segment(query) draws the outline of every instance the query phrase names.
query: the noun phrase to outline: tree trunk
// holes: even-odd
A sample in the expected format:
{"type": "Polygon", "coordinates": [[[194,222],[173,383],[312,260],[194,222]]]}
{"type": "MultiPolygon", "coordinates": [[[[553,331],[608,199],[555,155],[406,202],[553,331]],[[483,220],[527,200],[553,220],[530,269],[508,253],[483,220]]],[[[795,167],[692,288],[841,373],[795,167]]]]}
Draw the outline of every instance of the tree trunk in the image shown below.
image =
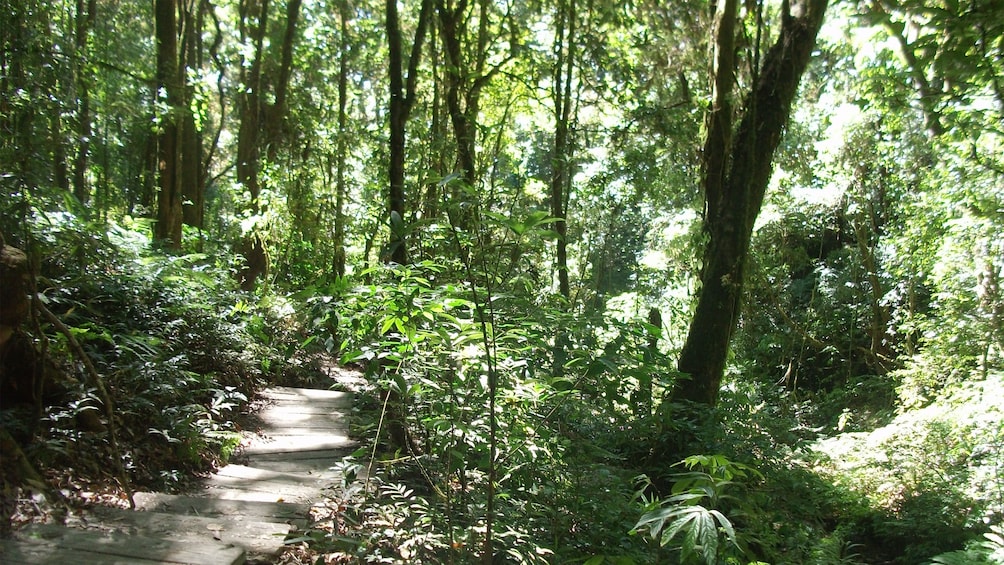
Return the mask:
{"type": "MultiPolygon", "coordinates": [[[[287,114],[287,94],[293,66],[293,52],[297,26],[302,0],[289,0],[286,7],[286,24],[281,47],[280,62],[277,74],[271,82],[274,88],[274,102],[263,107],[263,115],[265,119],[265,138],[264,142],[267,149],[266,155],[270,162],[275,162],[284,133],[284,124],[287,114]]],[[[259,97],[259,103],[264,101],[259,97]]]]}
{"type": "Polygon", "coordinates": [[[463,52],[463,37],[464,13],[467,9],[467,0],[462,0],[453,8],[448,7],[445,1],[439,0],[438,5],[439,20],[442,30],[441,36],[446,56],[446,74],[447,78],[446,103],[455,137],[457,166],[464,182],[468,187],[474,187],[476,180],[476,154],[474,128],[476,124],[472,123],[471,108],[465,107],[471,104],[470,95],[466,82],[470,79],[470,67],[464,59],[463,52]]]}
{"type": "MultiPolygon", "coordinates": [[[[183,223],[201,229],[204,224],[204,198],[206,178],[206,171],[203,167],[203,138],[196,121],[196,115],[189,109],[194,96],[194,86],[186,84],[184,89],[186,110],[180,123],[181,129],[182,160],[183,223]]],[[[181,52],[182,68],[202,69],[203,64],[203,47],[202,36],[204,11],[209,8],[206,3],[198,0],[184,3],[183,16],[183,40],[181,52]]]]}
{"type": "Polygon", "coordinates": [[[261,105],[260,100],[262,84],[262,62],[264,55],[263,43],[267,28],[268,8],[268,0],[245,0],[240,7],[241,42],[250,40],[254,45],[254,52],[252,61],[241,60],[241,93],[239,97],[240,124],[238,129],[236,174],[237,180],[249,194],[252,213],[258,213],[260,189],[258,176],[260,155],[259,148],[259,138],[261,127],[261,105]]]}
{"type": "MultiPolygon", "coordinates": [[[[270,4],[268,0],[247,0],[240,5],[240,19],[242,38],[250,40],[254,46],[253,60],[242,65],[241,80],[244,88],[240,101],[240,123],[238,135],[236,173],[238,181],[248,190],[251,214],[256,215],[261,212],[260,196],[262,187],[260,181],[261,153],[264,145],[268,157],[274,160],[278,149],[287,86],[292,66],[292,49],[301,0],[291,0],[287,5],[287,19],[277,80],[273,83],[275,102],[271,106],[267,103],[264,90],[267,82],[263,76],[267,54],[265,39],[267,35],[270,4]]],[[[246,262],[238,275],[241,289],[248,291],[255,289],[258,278],[267,273],[269,264],[268,253],[262,231],[256,227],[252,232],[243,235],[239,250],[246,262]]]]}
{"type": "Polygon", "coordinates": [[[96,0],[76,0],[76,19],[75,44],[78,60],[76,82],[79,107],[78,112],[78,143],[73,172],[73,188],[74,194],[80,203],[86,205],[89,199],[89,188],[86,181],[90,143],[92,134],[90,85],[92,80],[92,73],[88,64],[88,47],[90,32],[96,19],[96,0]]]}
{"type": "Polygon", "coordinates": [[[570,300],[570,287],[567,257],[567,222],[565,204],[567,197],[565,189],[570,177],[571,154],[569,134],[569,124],[571,116],[573,75],[575,67],[576,20],[577,16],[575,0],[559,1],[554,50],[558,55],[553,71],[552,97],[554,102],[555,131],[553,142],[552,168],[550,183],[550,215],[559,219],[554,223],[557,234],[555,268],[559,284],[559,292],[566,300],[570,300]]]}
{"type": "MultiPolygon", "coordinates": [[[[464,184],[455,188],[453,195],[456,204],[461,205],[472,200],[464,190],[480,187],[477,150],[480,109],[480,94],[507,60],[487,69],[488,48],[491,41],[490,30],[492,4],[486,0],[479,0],[477,8],[470,8],[469,0],[459,0],[453,7],[448,0],[438,0],[437,5],[446,64],[444,69],[446,78],[445,101],[456,146],[456,167],[464,184]],[[470,19],[477,10],[477,32],[473,35],[467,32],[470,19]]],[[[469,227],[473,218],[472,207],[463,206],[453,220],[461,228],[469,227]]]]}
{"type": "Polygon", "coordinates": [[[736,0],[724,0],[717,6],[713,98],[704,153],[705,231],[708,238],[704,253],[698,302],[678,364],[679,370],[690,377],[677,383],[672,398],[714,405],[717,401],[732,336],[737,325],[748,253],[753,227],[760,210],[772,170],[772,159],[788,119],[800,79],[808,63],[827,5],[827,0],[797,0],[791,5],[784,3],[779,38],[765,56],[763,68],[754,79],[740,123],[732,136],[732,111],[729,101],[733,89],[735,24],[738,8],[736,0]]]}
{"type": "Polygon", "coordinates": [[[348,143],[347,112],[347,100],[348,68],[350,45],[348,38],[348,21],[351,13],[347,0],[343,0],[339,5],[340,23],[339,67],[338,88],[338,133],[335,190],[334,249],[333,268],[334,276],[343,277],[346,269],[345,230],[346,219],[345,214],[345,198],[347,190],[345,176],[348,143]]]}
{"type": "Polygon", "coordinates": [[[50,143],[52,151],[53,171],[55,185],[63,190],[68,192],[70,188],[69,174],[67,166],[67,160],[65,143],[63,138],[62,123],[62,118],[59,112],[53,112],[50,116],[50,143]]]}
{"type": "MultiPolygon", "coordinates": [[[[639,378],[638,388],[633,399],[634,417],[639,418],[646,418],[651,416],[652,412],[653,388],[653,375],[647,368],[639,378]]],[[[648,324],[652,327],[647,328],[648,340],[644,354],[645,366],[651,365],[658,353],[658,343],[661,336],[663,323],[661,312],[657,307],[651,307],[648,314],[648,324]]]]}
{"type": "Polygon", "coordinates": [[[417,83],[417,69],[430,16],[432,0],[423,0],[408,66],[407,80],[403,75],[403,65],[404,59],[400,26],[396,0],[386,0],[386,31],[388,40],[390,97],[389,102],[390,129],[389,134],[389,161],[388,219],[392,230],[385,259],[398,264],[407,264],[407,249],[403,227],[405,214],[405,173],[406,129],[407,121],[414,102],[417,83]]]}
{"type": "Polygon", "coordinates": [[[441,77],[442,62],[439,51],[435,48],[438,42],[437,35],[437,26],[430,26],[429,32],[430,36],[429,42],[431,46],[429,50],[431,83],[433,88],[430,110],[430,141],[429,148],[426,153],[427,159],[426,167],[430,174],[422,197],[421,212],[423,218],[428,219],[438,218],[441,211],[441,185],[439,180],[447,176],[450,169],[448,165],[442,141],[448,138],[448,132],[445,125],[447,121],[445,107],[443,101],[443,81],[441,77]]]}
{"type": "Polygon", "coordinates": [[[155,0],[155,19],[157,51],[157,88],[166,92],[168,111],[163,117],[160,125],[158,162],[159,176],[159,191],[157,221],[155,229],[155,238],[166,242],[169,248],[181,248],[182,204],[181,152],[179,130],[179,117],[184,111],[182,89],[178,64],[177,25],[177,0],[155,0]]]}

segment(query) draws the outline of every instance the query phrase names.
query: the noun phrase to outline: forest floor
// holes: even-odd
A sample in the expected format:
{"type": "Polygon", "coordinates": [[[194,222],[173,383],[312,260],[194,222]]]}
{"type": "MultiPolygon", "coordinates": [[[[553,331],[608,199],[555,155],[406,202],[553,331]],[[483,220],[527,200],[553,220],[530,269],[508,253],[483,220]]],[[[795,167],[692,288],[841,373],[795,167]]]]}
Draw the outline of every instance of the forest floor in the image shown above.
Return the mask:
{"type": "Polygon", "coordinates": [[[361,374],[332,365],[323,367],[324,377],[310,384],[318,387],[327,381],[328,388],[268,387],[242,417],[242,444],[228,463],[211,474],[193,481],[193,487],[180,494],[141,492],[134,493],[135,511],[127,509],[119,496],[94,496],[60,520],[53,515],[20,528],[11,540],[0,540],[0,563],[190,563],[194,564],[257,563],[299,563],[312,558],[302,531],[330,518],[344,497],[339,488],[347,483],[338,465],[356,444],[348,437],[348,417],[361,374]]]}

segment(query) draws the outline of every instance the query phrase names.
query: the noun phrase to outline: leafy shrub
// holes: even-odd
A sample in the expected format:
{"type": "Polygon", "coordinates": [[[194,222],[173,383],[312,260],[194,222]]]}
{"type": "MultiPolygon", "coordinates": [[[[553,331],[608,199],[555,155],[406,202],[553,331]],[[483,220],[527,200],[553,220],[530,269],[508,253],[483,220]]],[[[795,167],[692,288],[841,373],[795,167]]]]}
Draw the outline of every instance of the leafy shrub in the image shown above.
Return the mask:
{"type": "MultiPolygon", "coordinates": [[[[264,382],[258,358],[274,355],[249,335],[252,312],[237,309],[240,299],[229,274],[213,257],[202,253],[170,257],[153,251],[150,239],[133,225],[91,226],[68,214],[49,214],[35,226],[36,251],[43,259],[39,281],[40,300],[63,321],[95,366],[115,404],[122,454],[137,484],[147,486],[172,486],[191,470],[204,469],[232,454],[240,438],[232,421],[264,382]]],[[[46,350],[67,376],[64,399],[45,413],[43,440],[29,448],[35,459],[53,466],[80,470],[95,456],[114,458],[103,444],[105,431],[80,432],[79,415],[101,405],[102,400],[83,383],[89,381],[63,333],[43,325],[46,350]]],[[[88,472],[93,478],[106,472],[108,466],[97,462],[88,472]]]]}
{"type": "Polygon", "coordinates": [[[691,470],[673,476],[672,496],[664,499],[649,498],[644,494],[651,484],[647,477],[641,477],[639,496],[643,501],[645,512],[631,532],[647,531],[662,546],[671,545],[680,549],[681,562],[686,563],[703,563],[713,565],[742,554],[739,538],[730,519],[723,512],[738,510],[741,500],[726,492],[742,485],[733,479],[751,480],[763,477],[757,471],[743,464],[731,461],[721,455],[692,456],[678,463],[691,470]]]}
{"type": "Polygon", "coordinates": [[[995,372],[983,381],[969,381],[946,390],[936,401],[924,408],[904,412],[887,425],[870,432],[847,433],[819,442],[815,448],[827,455],[818,468],[838,485],[865,495],[875,511],[867,520],[858,522],[865,541],[904,563],[914,563],[962,545],[971,531],[980,529],[985,521],[1000,520],[1004,477],[999,459],[1004,417],[999,399],[1004,397],[1004,375],[995,372]]]}
{"type": "Polygon", "coordinates": [[[983,535],[985,539],[968,543],[966,549],[943,553],[936,556],[930,561],[930,565],[992,565],[1004,563],[1004,529],[1000,526],[992,526],[989,531],[983,535]]]}

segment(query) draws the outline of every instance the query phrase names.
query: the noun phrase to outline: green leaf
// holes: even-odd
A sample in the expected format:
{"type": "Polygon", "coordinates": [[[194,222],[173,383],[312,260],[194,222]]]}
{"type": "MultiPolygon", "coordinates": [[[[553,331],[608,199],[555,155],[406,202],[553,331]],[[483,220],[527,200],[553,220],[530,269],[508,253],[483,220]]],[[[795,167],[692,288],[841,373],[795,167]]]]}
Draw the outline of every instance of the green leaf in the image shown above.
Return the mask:
{"type": "Polygon", "coordinates": [[[729,540],[738,547],[738,543],[733,525],[729,519],[717,510],[710,510],[710,514],[715,518],[720,526],[725,532],[729,540]]]}
{"type": "MultiPolygon", "coordinates": [[[[667,546],[679,533],[693,528],[692,523],[694,517],[694,513],[680,512],[676,512],[677,517],[663,532],[660,542],[660,546],[667,546]]],[[[687,552],[686,547],[684,547],[684,551],[687,552]]]]}
{"type": "Polygon", "coordinates": [[[703,551],[703,558],[708,565],[714,565],[717,561],[717,556],[719,541],[717,528],[710,512],[703,512],[699,514],[697,531],[695,537],[703,551]]]}

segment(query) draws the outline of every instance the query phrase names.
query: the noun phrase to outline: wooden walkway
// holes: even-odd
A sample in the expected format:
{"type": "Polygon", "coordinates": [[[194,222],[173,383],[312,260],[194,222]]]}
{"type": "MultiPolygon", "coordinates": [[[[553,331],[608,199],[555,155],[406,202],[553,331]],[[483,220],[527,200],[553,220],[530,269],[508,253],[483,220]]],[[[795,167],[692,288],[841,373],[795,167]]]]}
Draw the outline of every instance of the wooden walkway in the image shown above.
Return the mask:
{"type": "Polygon", "coordinates": [[[205,481],[204,488],[194,496],[136,493],[137,511],[97,507],[67,521],[66,526],[36,525],[21,529],[13,540],[0,540],[0,564],[126,564],[149,565],[156,563],[221,565],[272,562],[282,549],[284,539],[293,527],[305,524],[312,504],[323,500],[325,492],[342,478],[330,469],[354,447],[347,433],[345,414],[351,406],[351,393],[279,387],[265,390],[266,405],[256,414],[261,430],[234,458],[232,462],[205,481]]]}

